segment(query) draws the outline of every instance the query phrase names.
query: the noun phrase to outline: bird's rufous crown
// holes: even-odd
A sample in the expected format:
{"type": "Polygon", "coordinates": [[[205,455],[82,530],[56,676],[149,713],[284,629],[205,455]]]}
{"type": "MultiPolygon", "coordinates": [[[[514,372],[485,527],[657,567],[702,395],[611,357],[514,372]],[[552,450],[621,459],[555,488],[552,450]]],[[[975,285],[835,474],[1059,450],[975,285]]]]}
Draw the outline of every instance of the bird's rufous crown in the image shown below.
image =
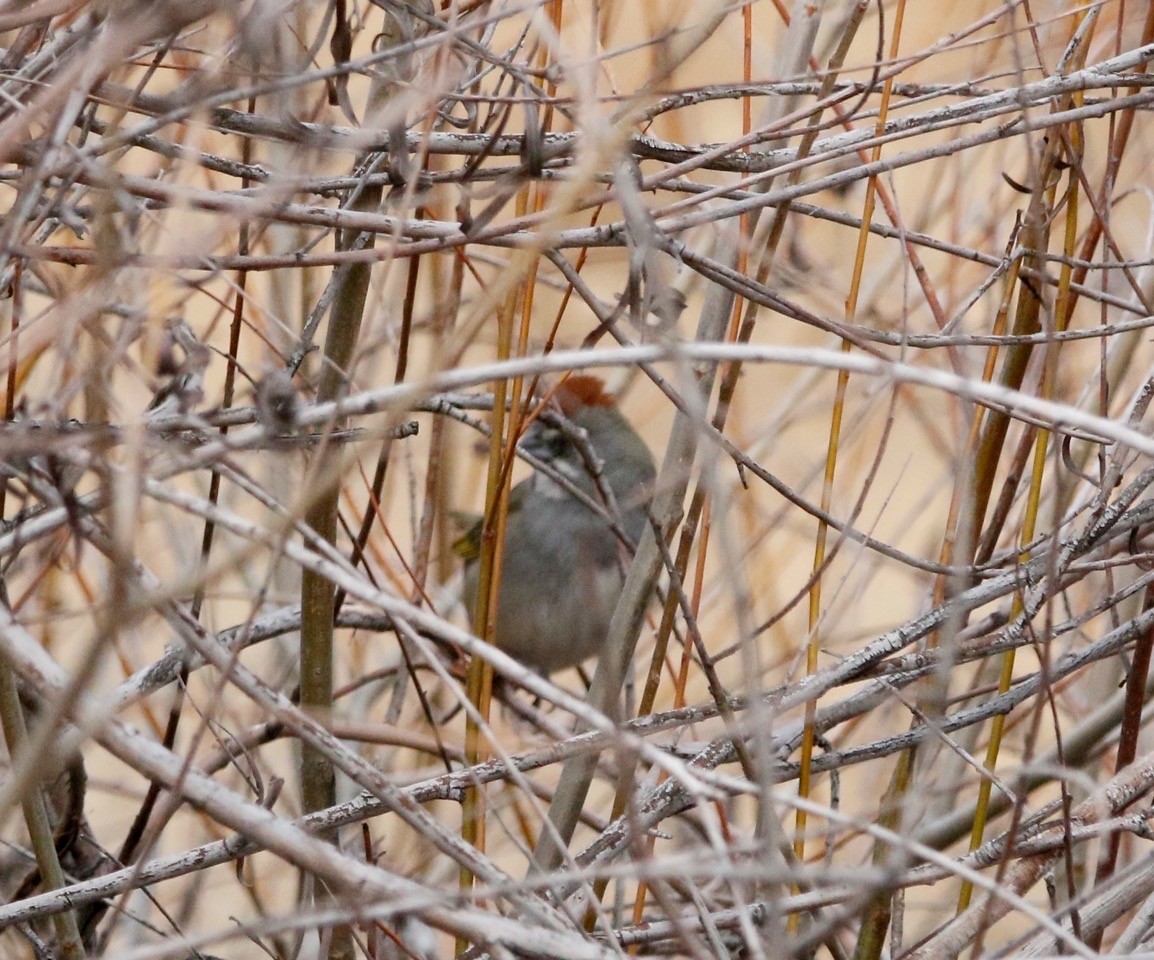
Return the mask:
{"type": "Polygon", "coordinates": [[[572,375],[558,386],[554,397],[564,415],[570,417],[583,407],[612,407],[616,404],[611,396],[604,391],[604,381],[595,375],[572,375]]]}

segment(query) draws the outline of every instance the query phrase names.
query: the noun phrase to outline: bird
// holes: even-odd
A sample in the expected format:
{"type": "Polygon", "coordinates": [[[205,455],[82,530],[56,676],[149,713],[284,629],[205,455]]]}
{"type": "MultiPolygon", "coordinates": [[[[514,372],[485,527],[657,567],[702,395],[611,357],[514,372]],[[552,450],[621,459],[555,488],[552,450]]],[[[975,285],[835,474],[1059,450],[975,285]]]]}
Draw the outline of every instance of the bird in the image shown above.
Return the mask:
{"type": "Polygon", "coordinates": [[[172,416],[183,416],[195,411],[204,400],[204,376],[212,355],[211,350],[198,339],[186,321],[179,317],[172,317],[165,321],[165,335],[158,354],[157,372],[159,383],[145,415],[149,422],[172,416]],[[184,356],[178,360],[177,347],[184,356]]]}
{"type": "MultiPolygon", "coordinates": [[[[589,375],[572,375],[558,386],[552,400],[563,418],[559,423],[546,415],[534,421],[520,445],[585,496],[581,498],[541,469],[511,489],[501,563],[494,637],[495,645],[524,664],[545,675],[581,664],[604,647],[612,614],[623,584],[628,553],[617,530],[635,547],[645,527],[657,469],[650,450],[619,409],[600,378],[589,375]],[[618,513],[616,525],[609,521],[603,489],[607,487],[618,513]]],[[[479,517],[453,547],[465,560],[463,594],[471,620],[476,614],[483,520],[479,517]]]]}
{"type": "Polygon", "coordinates": [[[300,400],[290,374],[282,368],[274,368],[270,367],[256,385],[255,400],[258,420],[272,436],[281,437],[292,434],[295,430],[299,413],[300,400]]]}

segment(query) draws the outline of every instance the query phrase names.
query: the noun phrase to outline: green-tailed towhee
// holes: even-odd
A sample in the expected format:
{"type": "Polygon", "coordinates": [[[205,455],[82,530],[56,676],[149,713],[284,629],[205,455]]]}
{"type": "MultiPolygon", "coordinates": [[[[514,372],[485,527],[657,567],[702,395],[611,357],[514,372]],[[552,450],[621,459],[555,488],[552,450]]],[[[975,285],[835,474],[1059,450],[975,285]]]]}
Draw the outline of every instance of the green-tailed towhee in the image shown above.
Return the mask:
{"type": "MultiPolygon", "coordinates": [[[[593,376],[571,376],[558,387],[553,398],[565,420],[551,424],[546,416],[533,423],[522,442],[522,449],[545,463],[592,501],[586,504],[541,470],[511,490],[502,558],[494,643],[527,665],[547,673],[576,665],[601,650],[621,587],[629,554],[607,518],[607,506],[600,490],[608,487],[619,513],[617,526],[635,546],[646,524],[646,506],[652,494],[656,468],[650,451],[604,390],[603,381],[593,376]],[[600,462],[600,481],[591,473],[588,452],[600,462]]],[[[471,617],[475,613],[482,529],[480,519],[455,547],[466,560],[464,598],[471,617]]]]}

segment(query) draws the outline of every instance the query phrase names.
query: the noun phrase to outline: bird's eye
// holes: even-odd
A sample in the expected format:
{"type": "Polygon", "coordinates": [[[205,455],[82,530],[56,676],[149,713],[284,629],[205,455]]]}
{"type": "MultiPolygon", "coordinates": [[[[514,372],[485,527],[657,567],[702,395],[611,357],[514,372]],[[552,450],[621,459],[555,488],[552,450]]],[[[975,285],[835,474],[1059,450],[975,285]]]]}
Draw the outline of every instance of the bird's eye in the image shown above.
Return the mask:
{"type": "Polygon", "coordinates": [[[547,448],[549,455],[553,458],[558,458],[564,455],[568,448],[568,442],[564,435],[559,432],[551,432],[547,440],[547,448]]]}
{"type": "Polygon", "coordinates": [[[555,461],[566,457],[570,449],[569,441],[562,432],[552,427],[537,423],[528,432],[522,442],[522,446],[528,453],[540,459],[548,461],[555,461]]]}

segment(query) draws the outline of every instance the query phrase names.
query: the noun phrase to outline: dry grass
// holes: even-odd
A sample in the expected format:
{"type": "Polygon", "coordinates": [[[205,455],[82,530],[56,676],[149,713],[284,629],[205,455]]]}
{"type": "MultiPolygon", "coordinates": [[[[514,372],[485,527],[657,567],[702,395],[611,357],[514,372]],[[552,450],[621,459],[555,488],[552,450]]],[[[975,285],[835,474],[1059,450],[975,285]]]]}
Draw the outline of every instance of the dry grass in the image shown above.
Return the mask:
{"type": "Polygon", "coordinates": [[[0,717],[13,760],[0,784],[0,957],[523,956],[941,957],[1135,951],[1154,928],[1154,869],[1145,810],[1154,770],[1143,710],[1154,633],[1148,404],[1154,393],[1149,158],[1153,14],[1131,2],[795,3],[644,2],[220,4],[210,1],[1,5],[0,357],[6,380],[0,544],[0,717]],[[460,607],[452,512],[498,505],[508,488],[500,441],[517,431],[536,387],[584,367],[602,374],[663,465],[653,514],[668,549],[643,539],[590,693],[574,672],[540,679],[471,636],[460,607]]]}

